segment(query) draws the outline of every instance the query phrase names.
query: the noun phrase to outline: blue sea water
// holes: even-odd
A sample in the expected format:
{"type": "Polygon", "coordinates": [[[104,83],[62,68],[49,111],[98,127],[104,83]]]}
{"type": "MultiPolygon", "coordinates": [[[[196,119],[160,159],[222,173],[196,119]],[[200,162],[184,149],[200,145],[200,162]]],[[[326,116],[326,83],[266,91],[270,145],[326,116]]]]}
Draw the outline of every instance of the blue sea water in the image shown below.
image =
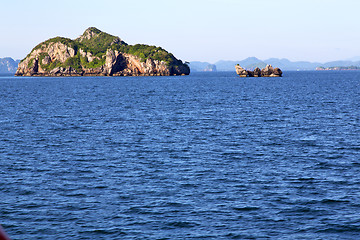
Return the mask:
{"type": "Polygon", "coordinates": [[[50,78],[0,76],[0,222],[12,239],[360,239],[360,72],[331,72],[285,72],[283,78],[238,78],[235,73],[197,73],[181,77],[84,77],[50,78]]]}

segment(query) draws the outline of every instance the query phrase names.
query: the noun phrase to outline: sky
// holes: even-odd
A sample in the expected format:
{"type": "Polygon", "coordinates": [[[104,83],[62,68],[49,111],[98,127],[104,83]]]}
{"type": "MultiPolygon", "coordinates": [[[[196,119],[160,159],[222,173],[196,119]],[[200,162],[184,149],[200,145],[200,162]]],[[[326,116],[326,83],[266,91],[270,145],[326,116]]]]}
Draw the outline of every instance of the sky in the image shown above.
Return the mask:
{"type": "Polygon", "coordinates": [[[360,55],[360,31],[359,27],[360,19],[360,0],[184,0],[180,1],[164,0],[65,0],[61,1],[41,0],[2,0],[0,11],[2,19],[0,26],[0,57],[11,57],[15,59],[22,59],[39,43],[55,36],[61,36],[74,39],[83,33],[86,28],[93,26],[103,31],[119,37],[129,44],[143,43],[162,47],[184,61],[204,61],[213,63],[219,60],[240,60],[250,57],[256,57],[263,60],[270,58],[286,58],[292,61],[300,61],[323,62],[349,59],[360,55]]]}

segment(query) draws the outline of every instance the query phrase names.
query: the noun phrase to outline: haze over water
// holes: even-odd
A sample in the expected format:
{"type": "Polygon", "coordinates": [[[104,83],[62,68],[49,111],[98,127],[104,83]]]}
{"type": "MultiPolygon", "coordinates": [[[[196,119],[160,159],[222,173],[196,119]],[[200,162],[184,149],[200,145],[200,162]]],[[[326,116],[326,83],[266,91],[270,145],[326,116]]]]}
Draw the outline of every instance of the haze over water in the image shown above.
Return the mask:
{"type": "Polygon", "coordinates": [[[174,1],[156,0],[148,1],[144,0],[130,1],[105,0],[101,1],[93,0],[63,0],[62,4],[46,0],[28,1],[3,1],[1,5],[3,18],[10,20],[5,24],[0,24],[0,58],[9,57],[16,59],[22,59],[39,43],[56,36],[61,36],[73,39],[78,37],[80,33],[89,27],[95,27],[119,37],[129,44],[141,43],[160,46],[172,53],[178,58],[184,61],[200,61],[214,63],[220,60],[239,60],[254,56],[260,59],[279,58],[284,58],[295,61],[327,62],[331,61],[344,60],[360,56],[360,32],[354,29],[358,29],[360,1],[356,0],[269,0],[190,0],[174,1]],[[14,19],[14,11],[18,13],[14,19]]]}
{"type": "Polygon", "coordinates": [[[275,239],[358,239],[360,230],[360,137],[360,72],[285,72],[283,78],[263,78],[241,79],[232,72],[220,73],[197,73],[182,77],[123,77],[29,78],[0,76],[0,190],[1,194],[0,209],[1,223],[12,239],[275,239]]]}

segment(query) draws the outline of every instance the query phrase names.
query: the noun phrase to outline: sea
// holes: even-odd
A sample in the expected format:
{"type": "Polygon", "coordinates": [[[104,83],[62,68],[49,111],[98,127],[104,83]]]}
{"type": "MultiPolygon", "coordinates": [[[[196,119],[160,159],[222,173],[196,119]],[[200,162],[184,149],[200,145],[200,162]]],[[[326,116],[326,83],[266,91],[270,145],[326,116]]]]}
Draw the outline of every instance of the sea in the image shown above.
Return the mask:
{"type": "Polygon", "coordinates": [[[180,239],[360,239],[360,71],[285,71],[282,78],[240,78],[234,72],[192,73],[188,76],[152,77],[18,77],[0,75],[0,223],[11,239],[180,239]]]}

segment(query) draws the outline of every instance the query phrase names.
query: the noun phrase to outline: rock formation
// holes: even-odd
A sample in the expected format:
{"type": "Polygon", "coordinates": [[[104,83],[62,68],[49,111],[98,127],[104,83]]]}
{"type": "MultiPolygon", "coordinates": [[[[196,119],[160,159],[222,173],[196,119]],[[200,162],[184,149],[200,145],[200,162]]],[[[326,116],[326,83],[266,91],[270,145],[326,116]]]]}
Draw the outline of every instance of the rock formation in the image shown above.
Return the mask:
{"type": "Polygon", "coordinates": [[[236,72],[240,77],[248,77],[248,71],[243,68],[239,65],[237,65],[235,66],[236,72]]]}
{"type": "Polygon", "coordinates": [[[240,77],[282,77],[282,71],[278,68],[274,68],[270,65],[267,65],[264,69],[260,70],[258,67],[254,69],[254,71],[247,70],[238,65],[235,66],[236,72],[240,77]]]}
{"type": "Polygon", "coordinates": [[[253,72],[254,73],[254,77],[261,77],[261,72],[260,68],[256,67],[253,72]]]}
{"type": "Polygon", "coordinates": [[[190,72],[188,65],[177,59],[170,53],[160,47],[151,46],[138,44],[134,45],[128,45],[118,37],[110,35],[92,27],[87,29],[79,38],[72,40],[67,38],[57,37],[48,40],[38,45],[20,62],[15,75],[18,76],[159,76],[182,75],[188,75],[190,72]]]}

